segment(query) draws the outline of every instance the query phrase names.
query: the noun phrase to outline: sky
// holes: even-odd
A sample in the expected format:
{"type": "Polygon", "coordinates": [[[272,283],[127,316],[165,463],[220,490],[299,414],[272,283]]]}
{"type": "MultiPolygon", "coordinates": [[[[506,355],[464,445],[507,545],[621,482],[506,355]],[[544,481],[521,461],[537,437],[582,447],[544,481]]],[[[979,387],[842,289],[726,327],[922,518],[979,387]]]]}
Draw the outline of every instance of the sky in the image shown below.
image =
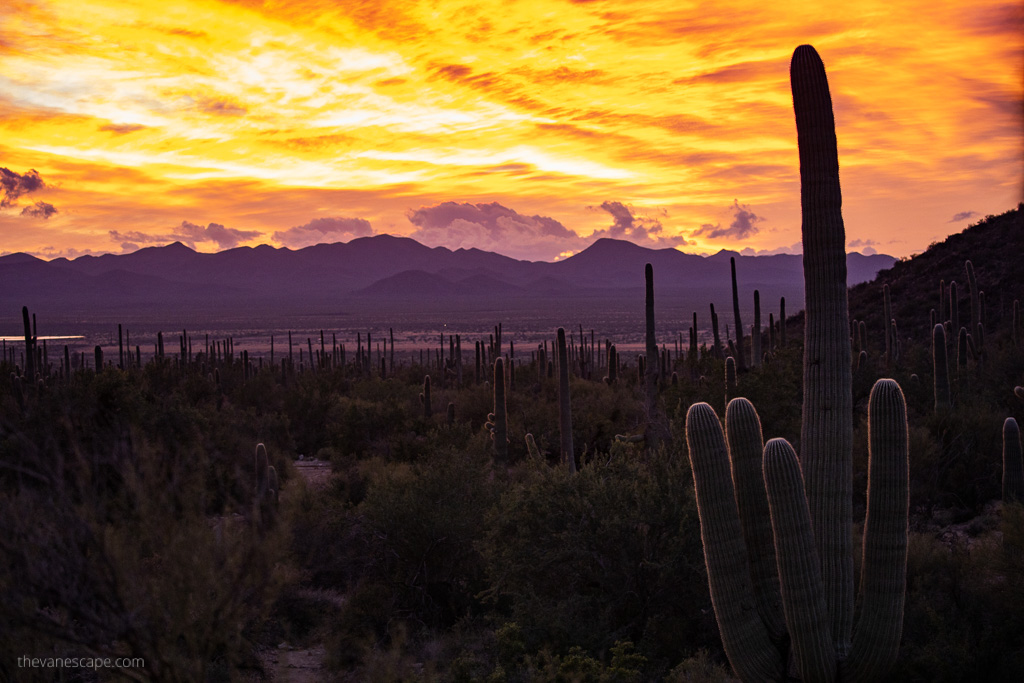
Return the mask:
{"type": "Polygon", "coordinates": [[[803,3],[647,1],[317,0],[248,1],[2,0],[0,15],[0,253],[27,252],[45,258],[126,251],[178,241],[205,252],[262,244],[295,248],[383,233],[412,237],[431,246],[474,247],[534,261],[567,258],[603,236],[700,254],[735,248],[751,254],[800,251],[799,174],[788,70],[794,47],[812,43],[826,64],[835,111],[848,248],[907,257],[987,216],[1015,208],[1024,192],[1024,3],[993,0],[849,0],[840,9],[803,3]]]}

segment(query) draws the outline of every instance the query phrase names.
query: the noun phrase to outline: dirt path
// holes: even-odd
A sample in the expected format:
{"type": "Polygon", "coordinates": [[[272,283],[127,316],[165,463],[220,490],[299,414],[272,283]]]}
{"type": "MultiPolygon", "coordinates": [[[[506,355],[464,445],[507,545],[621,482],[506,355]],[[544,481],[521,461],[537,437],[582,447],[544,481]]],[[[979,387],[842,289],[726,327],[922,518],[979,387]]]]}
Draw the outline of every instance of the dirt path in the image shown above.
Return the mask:
{"type": "MultiPolygon", "coordinates": [[[[325,652],[324,645],[320,643],[308,648],[297,648],[287,643],[283,642],[278,645],[276,650],[268,653],[268,669],[271,673],[271,680],[275,683],[321,683],[331,678],[325,666],[325,652]]],[[[310,489],[321,489],[326,486],[331,474],[330,462],[312,460],[294,461],[293,466],[297,473],[303,478],[310,489]]],[[[282,491],[282,495],[287,495],[287,487],[282,491]]]]}

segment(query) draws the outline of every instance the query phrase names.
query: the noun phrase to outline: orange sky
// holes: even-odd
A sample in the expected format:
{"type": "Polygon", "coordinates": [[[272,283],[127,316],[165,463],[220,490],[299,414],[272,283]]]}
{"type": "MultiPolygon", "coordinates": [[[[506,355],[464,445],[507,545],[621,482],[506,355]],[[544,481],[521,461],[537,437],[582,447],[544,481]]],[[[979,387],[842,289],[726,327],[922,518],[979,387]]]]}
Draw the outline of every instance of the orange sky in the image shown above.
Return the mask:
{"type": "Polygon", "coordinates": [[[813,43],[826,63],[836,112],[846,225],[851,247],[904,256],[1022,200],[1023,167],[1024,17],[1021,3],[851,0],[840,10],[748,0],[719,2],[533,1],[338,2],[333,0],[139,2],[128,0],[4,0],[0,7],[0,230],[0,252],[27,251],[42,256],[125,251],[179,239],[203,251],[262,243],[295,247],[377,233],[408,235],[430,245],[477,247],[544,261],[577,252],[602,235],[703,253],[726,249],[799,250],[799,194],[796,143],[788,80],[788,60],[797,44],[813,43]]]}

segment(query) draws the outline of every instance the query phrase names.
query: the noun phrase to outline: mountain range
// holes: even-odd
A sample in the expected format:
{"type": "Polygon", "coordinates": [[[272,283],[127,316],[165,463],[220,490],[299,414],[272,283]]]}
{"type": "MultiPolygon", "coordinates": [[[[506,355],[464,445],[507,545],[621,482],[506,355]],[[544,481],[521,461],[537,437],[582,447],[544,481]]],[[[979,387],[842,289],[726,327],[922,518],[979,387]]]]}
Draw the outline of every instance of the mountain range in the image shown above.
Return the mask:
{"type": "MultiPolygon", "coordinates": [[[[709,301],[724,307],[731,305],[730,257],[736,257],[738,283],[748,310],[753,289],[759,289],[766,302],[786,295],[791,312],[803,307],[802,259],[799,255],[745,256],[724,250],[706,258],[672,249],[648,249],[622,240],[600,239],[580,253],[557,262],[530,262],[476,249],[430,248],[410,238],[379,235],[343,243],[321,244],[297,250],[267,246],[241,247],[216,253],[199,253],[180,243],[142,249],[122,256],[111,254],[45,261],[23,253],[0,256],[0,291],[6,304],[0,314],[4,327],[19,321],[22,304],[53,318],[85,320],[91,316],[129,320],[161,311],[190,318],[244,315],[254,319],[267,315],[355,315],[368,313],[429,314],[445,311],[495,311],[565,306],[572,310],[587,302],[602,309],[633,306],[638,295],[642,301],[644,263],[654,265],[656,294],[663,303],[705,311],[709,301]]],[[[847,258],[849,285],[870,280],[896,260],[892,256],[851,254],[847,258]]]]}

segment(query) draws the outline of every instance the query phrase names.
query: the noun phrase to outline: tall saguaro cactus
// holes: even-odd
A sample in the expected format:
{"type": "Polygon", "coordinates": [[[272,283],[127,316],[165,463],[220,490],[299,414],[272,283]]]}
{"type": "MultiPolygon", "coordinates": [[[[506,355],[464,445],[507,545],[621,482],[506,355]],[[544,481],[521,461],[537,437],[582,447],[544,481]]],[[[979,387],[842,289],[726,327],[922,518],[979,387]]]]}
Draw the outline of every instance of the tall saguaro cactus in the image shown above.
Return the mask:
{"type": "Polygon", "coordinates": [[[746,363],[744,355],[743,332],[743,328],[740,315],[738,289],[736,271],[735,257],[730,257],[731,275],[733,306],[736,336],[736,347],[737,351],[735,355],[738,364],[738,368],[742,371],[746,369],[746,363]]]}
{"type": "Polygon", "coordinates": [[[567,465],[570,472],[575,473],[576,469],[573,440],[569,380],[568,358],[566,344],[566,338],[564,328],[557,328],[557,357],[559,377],[558,393],[559,401],[559,418],[561,457],[567,465]]]}
{"type": "Polygon", "coordinates": [[[508,463],[508,449],[509,441],[508,436],[504,360],[499,355],[495,360],[493,368],[493,404],[494,412],[488,415],[488,425],[494,445],[496,460],[501,463],[508,463]]]}
{"type": "Polygon", "coordinates": [[[686,431],[696,490],[712,599],[726,652],[737,674],[745,681],[782,680],[792,664],[803,680],[857,682],[879,680],[895,660],[901,632],[905,584],[908,511],[908,447],[905,401],[897,382],[882,378],[873,388],[869,404],[869,489],[863,548],[860,621],[853,630],[854,597],[852,531],[852,391],[844,239],[834,122],[824,67],[814,48],[804,45],[794,51],[791,72],[801,167],[806,316],[800,460],[786,440],[772,439],[765,447],[761,469],[749,465],[753,428],[731,430],[728,452],[717,417],[708,404],[695,404],[688,413],[686,431]],[[764,527],[763,500],[755,492],[763,485],[771,518],[771,533],[764,527]],[[788,639],[780,630],[779,601],[788,639]],[[766,558],[773,550],[777,576],[766,558]]]}

